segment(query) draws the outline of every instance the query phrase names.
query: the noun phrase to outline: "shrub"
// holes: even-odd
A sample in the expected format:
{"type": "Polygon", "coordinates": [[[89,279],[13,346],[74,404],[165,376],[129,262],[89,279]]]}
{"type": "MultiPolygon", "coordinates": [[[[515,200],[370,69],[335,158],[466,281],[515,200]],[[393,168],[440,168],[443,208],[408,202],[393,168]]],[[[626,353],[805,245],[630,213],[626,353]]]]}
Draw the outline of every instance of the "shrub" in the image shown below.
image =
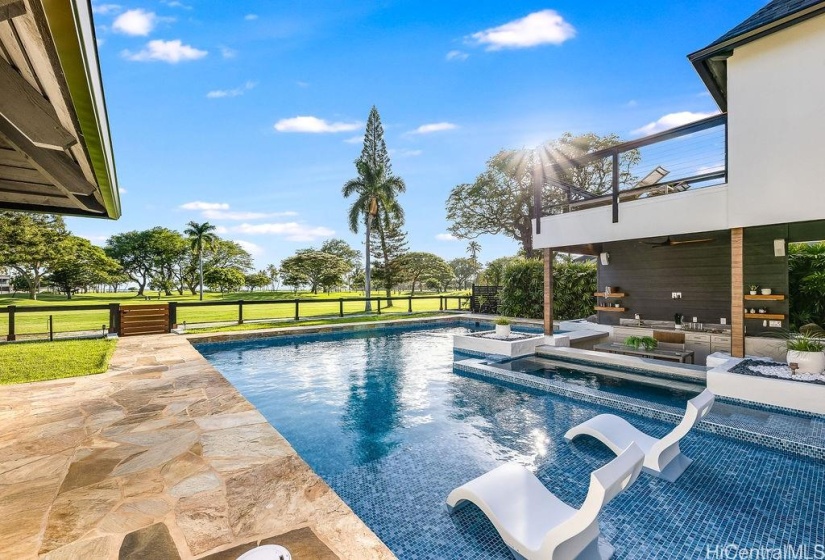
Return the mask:
{"type": "MultiPolygon", "coordinates": [[[[543,295],[544,275],[542,260],[518,258],[511,261],[505,268],[499,306],[499,312],[504,315],[517,317],[536,318],[543,318],[543,295]]],[[[597,288],[596,265],[588,263],[558,262],[554,262],[554,319],[561,320],[583,318],[592,314],[595,299],[593,295],[597,288]]]]}

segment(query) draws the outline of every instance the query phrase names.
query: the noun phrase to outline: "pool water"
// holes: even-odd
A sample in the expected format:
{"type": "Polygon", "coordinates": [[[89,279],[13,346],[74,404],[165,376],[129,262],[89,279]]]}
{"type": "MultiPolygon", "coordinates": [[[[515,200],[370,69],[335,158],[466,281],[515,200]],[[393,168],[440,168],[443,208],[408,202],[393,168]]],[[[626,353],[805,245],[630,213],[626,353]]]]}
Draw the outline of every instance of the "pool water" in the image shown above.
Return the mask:
{"type": "MultiPolygon", "coordinates": [[[[610,409],[558,396],[503,386],[454,373],[451,334],[469,332],[463,326],[423,330],[327,335],[290,340],[276,339],[197,345],[202,354],[248,398],[309,464],[401,559],[511,559],[509,552],[481,511],[471,506],[449,516],[443,505],[451,489],[505,462],[514,460],[534,470],[544,484],[563,500],[578,508],[586,494],[590,473],[613,457],[603,445],[585,438],[569,444],[561,436],[570,426],[610,409]]],[[[740,547],[825,544],[825,463],[694,431],[683,440],[682,449],[695,462],[674,485],[646,475],[608,505],[600,517],[603,536],[616,547],[616,558],[705,558],[708,550],[730,544],[740,547]]],[[[663,422],[626,415],[638,427],[659,438],[673,428],[663,422]]]]}
{"type": "Polygon", "coordinates": [[[698,395],[705,388],[700,385],[683,381],[675,381],[659,377],[649,377],[639,374],[632,374],[632,379],[621,377],[621,372],[607,371],[600,372],[590,367],[579,369],[572,365],[566,366],[543,358],[525,357],[493,365],[502,369],[521,372],[547,379],[555,379],[575,385],[597,389],[604,392],[640,399],[683,409],[687,400],[698,395]]]}

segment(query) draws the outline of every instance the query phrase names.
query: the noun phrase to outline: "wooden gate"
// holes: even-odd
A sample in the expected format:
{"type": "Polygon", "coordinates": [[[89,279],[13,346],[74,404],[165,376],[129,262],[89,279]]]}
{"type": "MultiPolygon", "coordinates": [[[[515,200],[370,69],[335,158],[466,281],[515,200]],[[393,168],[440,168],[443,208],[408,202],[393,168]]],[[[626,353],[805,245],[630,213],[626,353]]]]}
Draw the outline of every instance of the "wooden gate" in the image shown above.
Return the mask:
{"type": "Polygon", "coordinates": [[[168,333],[170,332],[169,323],[169,309],[168,304],[157,304],[153,305],[136,305],[120,306],[118,336],[129,336],[168,333]]]}

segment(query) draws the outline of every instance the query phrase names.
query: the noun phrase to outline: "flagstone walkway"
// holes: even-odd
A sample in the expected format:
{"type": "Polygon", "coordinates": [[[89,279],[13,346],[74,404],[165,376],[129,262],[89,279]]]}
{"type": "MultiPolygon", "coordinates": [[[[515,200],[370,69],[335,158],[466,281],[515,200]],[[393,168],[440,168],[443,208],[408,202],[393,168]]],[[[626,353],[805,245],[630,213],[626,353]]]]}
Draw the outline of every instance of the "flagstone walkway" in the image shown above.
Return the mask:
{"type": "Polygon", "coordinates": [[[173,334],[120,339],[107,374],[0,388],[0,558],[234,558],[258,542],[290,542],[296,560],[319,558],[391,559],[392,553],[294,451],[287,441],[183,338],[173,334]]]}

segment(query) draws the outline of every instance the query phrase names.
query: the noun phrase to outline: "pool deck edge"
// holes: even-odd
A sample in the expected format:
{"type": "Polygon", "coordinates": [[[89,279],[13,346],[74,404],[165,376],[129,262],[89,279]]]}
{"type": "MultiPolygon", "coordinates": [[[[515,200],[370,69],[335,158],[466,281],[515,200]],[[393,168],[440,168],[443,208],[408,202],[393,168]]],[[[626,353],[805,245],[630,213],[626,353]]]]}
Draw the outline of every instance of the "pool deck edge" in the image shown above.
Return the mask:
{"type": "Polygon", "coordinates": [[[201,558],[236,546],[308,527],[340,558],[396,558],[388,548],[312,469],[267,421],[185,338],[169,334],[119,339],[108,373],[5,387],[0,402],[0,558],[118,558],[126,535],[144,536],[159,527],[182,559],[201,558]]]}

